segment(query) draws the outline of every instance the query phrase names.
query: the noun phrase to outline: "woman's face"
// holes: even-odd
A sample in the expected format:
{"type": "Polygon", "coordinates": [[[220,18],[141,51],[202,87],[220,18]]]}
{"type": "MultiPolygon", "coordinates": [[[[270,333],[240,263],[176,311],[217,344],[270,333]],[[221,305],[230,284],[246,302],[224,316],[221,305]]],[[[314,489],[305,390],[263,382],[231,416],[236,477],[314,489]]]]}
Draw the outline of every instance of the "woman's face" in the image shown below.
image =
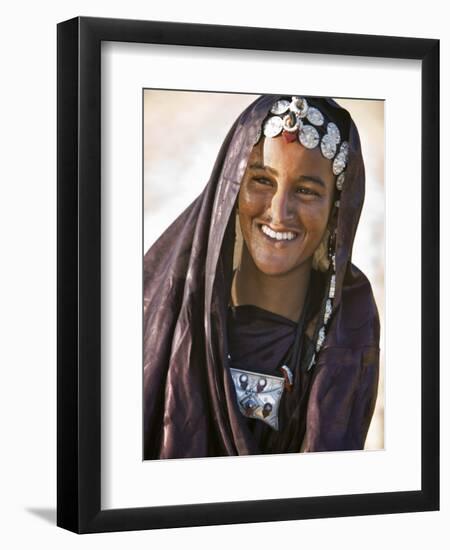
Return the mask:
{"type": "Polygon", "coordinates": [[[302,266],[311,265],[312,257],[320,243],[326,229],[333,201],[335,178],[332,172],[332,162],[324,158],[318,148],[310,150],[295,142],[288,143],[281,135],[275,138],[263,139],[252,151],[242,183],[238,199],[238,208],[240,225],[247,248],[257,268],[264,273],[270,275],[279,275],[286,274],[302,266]]]}

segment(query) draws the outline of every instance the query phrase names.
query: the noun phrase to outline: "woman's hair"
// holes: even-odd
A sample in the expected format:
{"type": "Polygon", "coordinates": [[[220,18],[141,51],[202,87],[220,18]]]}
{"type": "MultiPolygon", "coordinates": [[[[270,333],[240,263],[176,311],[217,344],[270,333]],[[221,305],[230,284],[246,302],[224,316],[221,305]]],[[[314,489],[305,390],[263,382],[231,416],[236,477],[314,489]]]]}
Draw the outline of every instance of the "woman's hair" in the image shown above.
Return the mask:
{"type": "Polygon", "coordinates": [[[330,234],[329,229],[327,228],[319,245],[315,251],[313,255],[312,264],[312,268],[318,271],[326,272],[329,268],[330,262],[328,255],[328,251],[330,234]]]}

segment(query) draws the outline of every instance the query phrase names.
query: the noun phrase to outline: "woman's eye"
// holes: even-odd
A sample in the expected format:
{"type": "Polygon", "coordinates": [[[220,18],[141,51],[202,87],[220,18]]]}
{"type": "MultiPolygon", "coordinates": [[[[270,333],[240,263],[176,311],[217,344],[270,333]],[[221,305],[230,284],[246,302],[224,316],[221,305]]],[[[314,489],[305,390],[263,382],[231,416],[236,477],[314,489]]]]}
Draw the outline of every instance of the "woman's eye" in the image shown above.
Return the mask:
{"type": "Polygon", "coordinates": [[[316,196],[317,194],[317,193],[310,189],[305,187],[301,187],[297,189],[297,193],[299,194],[316,196]]]}
{"type": "Polygon", "coordinates": [[[272,185],[272,181],[267,178],[263,177],[257,177],[255,178],[254,178],[256,182],[260,183],[264,185],[272,185]]]}

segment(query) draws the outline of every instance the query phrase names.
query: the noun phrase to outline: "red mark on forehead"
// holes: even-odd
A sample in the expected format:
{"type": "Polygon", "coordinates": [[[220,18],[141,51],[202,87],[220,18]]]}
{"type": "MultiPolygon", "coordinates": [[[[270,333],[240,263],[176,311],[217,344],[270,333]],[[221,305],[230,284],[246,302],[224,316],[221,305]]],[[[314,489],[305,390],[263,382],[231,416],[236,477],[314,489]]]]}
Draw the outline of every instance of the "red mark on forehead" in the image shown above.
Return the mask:
{"type": "Polygon", "coordinates": [[[289,132],[284,130],[282,133],[283,136],[286,142],[289,143],[294,141],[297,140],[298,133],[296,132],[289,132]]]}

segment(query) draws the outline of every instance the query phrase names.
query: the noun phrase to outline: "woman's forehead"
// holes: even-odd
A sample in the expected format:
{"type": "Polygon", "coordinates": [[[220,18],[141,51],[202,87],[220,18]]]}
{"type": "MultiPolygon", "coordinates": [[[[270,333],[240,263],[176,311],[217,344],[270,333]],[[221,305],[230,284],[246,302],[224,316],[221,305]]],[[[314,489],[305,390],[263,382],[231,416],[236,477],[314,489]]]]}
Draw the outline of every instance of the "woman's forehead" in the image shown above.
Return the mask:
{"type": "Polygon", "coordinates": [[[249,161],[249,166],[270,169],[273,171],[294,171],[303,172],[304,170],[318,172],[331,178],[334,179],[332,171],[332,162],[322,156],[318,148],[312,149],[308,149],[304,147],[299,143],[295,141],[287,142],[282,135],[274,138],[268,138],[262,139],[253,149],[249,161]]]}

